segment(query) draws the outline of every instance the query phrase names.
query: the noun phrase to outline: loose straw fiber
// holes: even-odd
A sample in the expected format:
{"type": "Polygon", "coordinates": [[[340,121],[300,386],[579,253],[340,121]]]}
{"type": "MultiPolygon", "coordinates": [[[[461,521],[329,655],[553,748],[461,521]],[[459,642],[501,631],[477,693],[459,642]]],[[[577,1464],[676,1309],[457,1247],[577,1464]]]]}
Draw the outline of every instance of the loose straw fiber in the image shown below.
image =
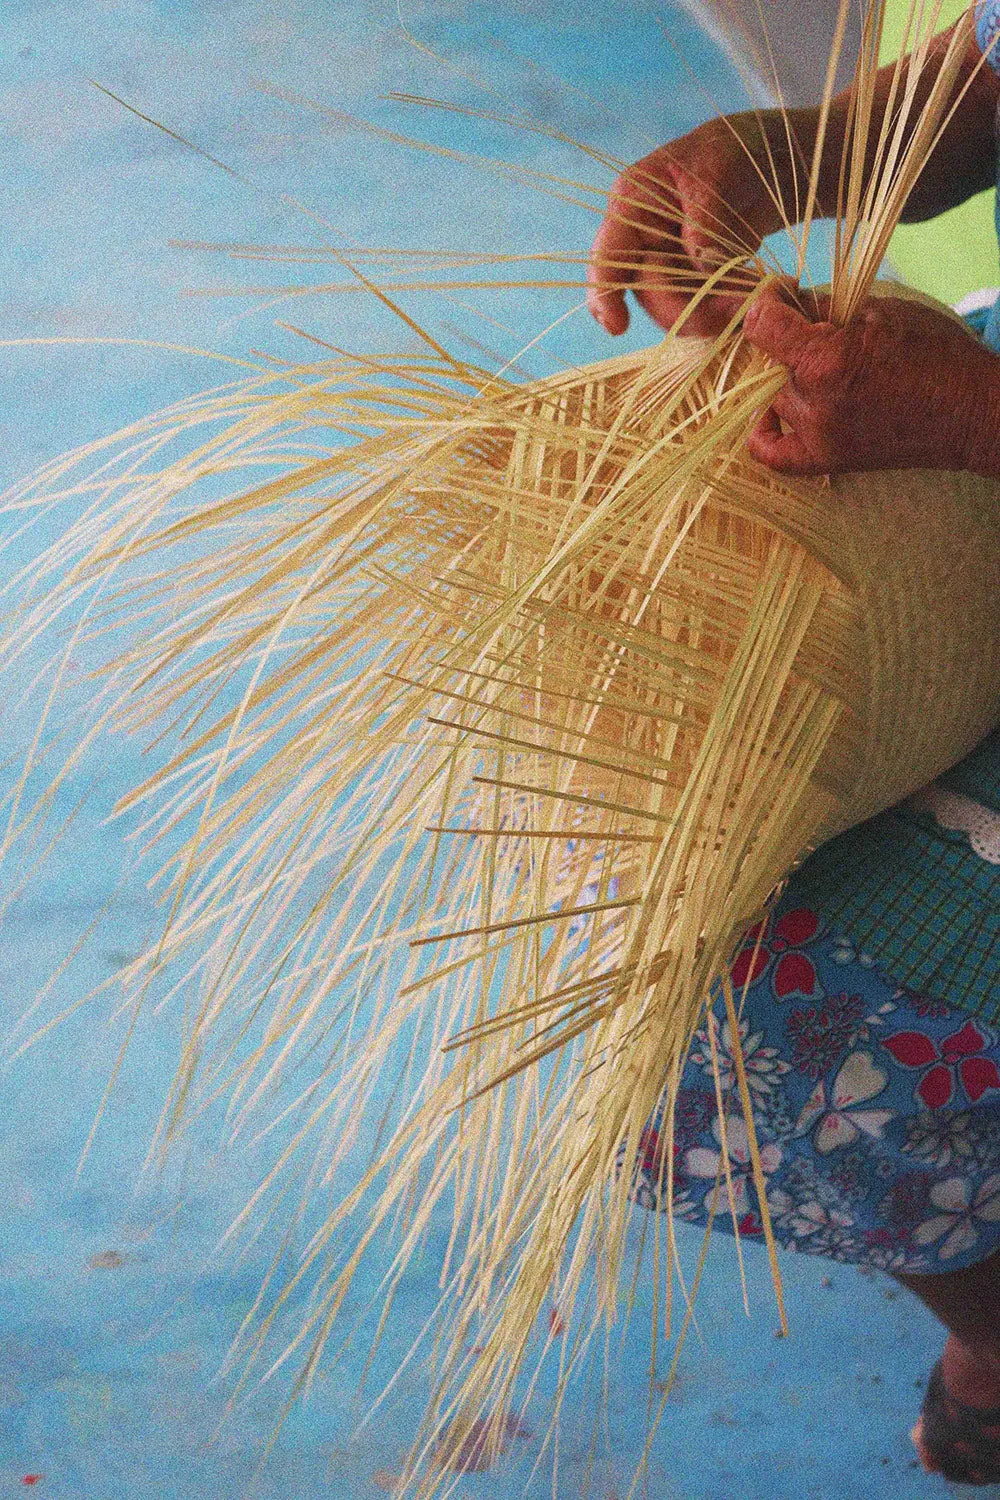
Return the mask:
{"type": "MultiPolygon", "coordinates": [[[[130,429],[118,460],[88,454],[89,478],[56,465],[34,494],[96,500],[29,575],[35,590],[3,647],[7,662],[61,618],[74,620],[70,652],[93,628],[116,640],[87,743],[111,725],[164,736],[161,766],[121,806],[142,817],[142,841],[165,849],[168,919],[158,943],[123,975],[135,1004],[156,984],[184,999],[184,1046],[162,1133],[225,1090],[236,1130],[261,1111],[283,1078],[296,1080],[295,1130],[243,1218],[266,1212],[301,1155],[314,1200],[352,1155],[361,1118],[383,1121],[373,1167],[326,1215],[282,1291],[265,1287],[241,1338],[250,1370],[290,1296],[309,1289],[302,1327],[284,1356],[312,1375],[364,1251],[397,1230],[388,1296],[439,1207],[454,1224],[441,1279],[448,1338],[439,1347],[437,1394],[408,1473],[440,1487],[475,1431],[500,1449],[519,1370],[553,1300],[562,1326],[559,1398],[592,1333],[618,1311],[632,1158],[743,932],[806,851],[930,781],[994,727],[1000,707],[1000,497],[996,484],[965,474],[900,472],[793,483],[747,460],[742,439],[786,378],[749,350],[735,325],[717,344],[671,336],[654,348],[522,387],[459,362],[435,345],[419,359],[334,359],[231,386],[130,429]]],[[[905,192],[892,187],[905,151],[887,131],[881,239],[856,233],[876,210],[847,175],[836,295],[847,316],[866,294],[905,192]]],[[[32,823],[27,788],[45,750],[44,722],[13,800],[10,839],[32,823]]],[[[912,149],[930,149],[934,119],[912,149]]]]}
{"type": "Polygon", "coordinates": [[[363,1204],[362,1246],[408,1203],[400,1264],[412,1250],[433,1206],[453,1192],[456,1239],[445,1276],[457,1359],[477,1345],[460,1408],[440,1410],[437,1422],[508,1404],[520,1355],[553,1291],[571,1308],[593,1250],[600,1250],[596,1315],[614,1313],[629,1177],[617,1171],[681,1061],[734,944],[805,850],[911,792],[973,747],[996,721],[1000,675],[1000,509],[996,485],[969,475],[907,472],[788,482],[741,457],[740,438],[777,379],[739,340],[720,355],[702,340],[669,338],[656,348],[520,388],[478,375],[478,393],[465,393],[451,363],[429,359],[377,377],[332,368],[284,398],[251,386],[221,395],[198,415],[228,424],[183,470],[157,472],[81,523],[50,566],[84,552],[60,588],[69,599],[96,577],[109,597],[126,569],[123,609],[133,641],[106,687],[109,717],[133,729],[179,715],[189,726],[174,755],[128,803],[155,801],[150,837],[193,814],[197,825],[173,862],[173,917],[158,948],[133,968],[132,988],[202,948],[182,989],[197,995],[172,1107],[177,1113],[230,1072],[230,1038],[259,1026],[236,1095],[248,1108],[319,1037],[325,1048],[302,1131],[318,1132],[324,1173],[350,1152],[349,1112],[363,1110],[383,1065],[407,1066],[394,1137],[364,1187],[331,1214],[294,1279],[319,1278],[300,1341],[320,1349],[351,1275],[320,1264],[339,1228],[363,1204]],[[268,451],[288,472],[178,518],[176,492],[203,472],[234,471],[268,451]],[[306,422],[369,427],[356,443],[303,465],[288,456],[306,422]],[[247,685],[222,711],[213,696],[242,667],[247,685]]]}

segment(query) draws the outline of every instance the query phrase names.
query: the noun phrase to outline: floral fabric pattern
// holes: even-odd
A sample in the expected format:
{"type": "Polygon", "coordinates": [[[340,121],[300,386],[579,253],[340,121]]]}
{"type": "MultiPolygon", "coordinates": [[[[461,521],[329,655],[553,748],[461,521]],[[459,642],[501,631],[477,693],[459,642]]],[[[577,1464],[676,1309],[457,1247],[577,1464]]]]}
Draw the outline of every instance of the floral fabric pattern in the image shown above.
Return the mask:
{"type": "MultiPolygon", "coordinates": [[[[779,1245],[890,1271],[943,1272],[969,1265],[1000,1248],[1000,1030],[894,983],[848,936],[828,930],[791,892],[766,922],[748,934],[733,963],[733,982],[740,1008],[739,1029],[771,1219],[779,1245]]],[[[734,1040],[721,1003],[695,1038],[675,1103],[672,1178],[673,1212],[687,1221],[762,1238],[763,1222],[735,1080],[734,1040]],[[712,1025],[725,1114],[719,1119],[708,1025],[712,1025]]],[[[641,1207],[665,1208],[668,1190],[661,1110],[648,1122],[633,1169],[632,1196],[641,1207]]]]}

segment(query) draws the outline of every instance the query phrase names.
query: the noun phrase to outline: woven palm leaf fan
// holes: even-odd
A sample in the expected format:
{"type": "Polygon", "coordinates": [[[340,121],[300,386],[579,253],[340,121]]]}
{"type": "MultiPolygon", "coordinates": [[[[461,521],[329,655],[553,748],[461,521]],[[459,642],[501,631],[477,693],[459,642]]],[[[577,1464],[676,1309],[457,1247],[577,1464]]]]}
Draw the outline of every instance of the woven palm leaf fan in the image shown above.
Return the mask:
{"type": "MultiPolygon", "coordinates": [[[[737,318],[716,341],[673,336],[646,350],[524,386],[463,363],[426,338],[427,355],[396,360],[337,357],[224,388],[137,425],[119,443],[49,470],[11,503],[90,493],[94,503],[28,573],[28,595],[4,644],[6,664],[59,620],[111,647],[86,744],[115,728],[157,737],[162,762],[122,805],[143,811],[146,846],[166,848],[167,918],[158,941],[123,976],[136,1005],[155,984],[185,997],[182,1057],[162,1134],[223,1091],[238,1127],[297,1065],[307,1070],[297,1131],[243,1217],[261,1211],[304,1155],[317,1194],[352,1156],[358,1119],[377,1114],[384,1126],[373,1165],[326,1217],[281,1290],[264,1289],[240,1338],[251,1370],[288,1299],[309,1289],[300,1332],[284,1356],[312,1376],[363,1255],[395,1230],[387,1299],[438,1208],[454,1222],[441,1282],[447,1333],[426,1428],[402,1482],[430,1495],[455,1484],[470,1432],[499,1452],[544,1308],[555,1298],[563,1325],[559,1399],[593,1332],[618,1314],[633,1157],[650,1114],[675,1085],[692,1036],[718,992],[734,1020],[739,1001],[726,980],[733,949],[790,870],[816,845],[907,795],[972,749],[1000,718],[1000,497],[994,484],[966,474],[904,472],[789,482],[748,460],[742,441],[786,378],[745,345],[737,318]]],[[[957,32],[929,90],[916,91],[937,12],[917,12],[886,128],[870,126],[882,7],[871,6],[856,80],[831,291],[833,320],[846,320],[869,295],[895,220],[945,121],[967,39],[957,32]]],[[[45,750],[44,722],[12,801],[11,840],[34,824],[82,749],[33,805],[27,792],[45,750]]],[[[742,272],[749,295],[767,268],[730,244],[718,278],[742,272]]],[[[816,213],[817,166],[803,177],[805,234],[816,213]]],[[[749,1097],[737,1058],[737,1084],[752,1136],[749,1097]]]]}

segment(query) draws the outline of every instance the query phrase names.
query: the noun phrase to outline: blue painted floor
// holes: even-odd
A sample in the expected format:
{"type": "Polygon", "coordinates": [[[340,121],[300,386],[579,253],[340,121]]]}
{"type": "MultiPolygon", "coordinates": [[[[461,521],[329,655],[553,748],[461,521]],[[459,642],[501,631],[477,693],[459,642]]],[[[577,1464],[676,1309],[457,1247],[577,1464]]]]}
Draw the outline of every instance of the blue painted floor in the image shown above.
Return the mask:
{"type": "MultiPolygon", "coordinates": [[[[484,124],[380,103],[390,88],[532,113],[553,127],[631,158],[744,97],[729,68],[678,7],[500,0],[488,6],[449,0],[403,5],[405,25],[450,66],[409,46],[388,0],[211,0],[200,3],[6,0],[0,20],[0,198],[0,337],[84,341],[0,350],[0,464],[8,477],[227,373],[197,355],[89,342],[143,338],[238,355],[253,347],[301,354],[282,318],[350,348],[383,347],[401,333],[369,302],[343,295],[278,300],[279,290],[226,299],[183,297],[184,289],[330,279],[329,267],[240,266],[210,252],[169,249],[168,240],[585,248],[595,223],[583,210],[498,176],[391,145],[257,87],[264,82],[425,138],[576,175],[582,161],[566,148],[484,124]],[[85,82],[93,78],[233,167],[239,181],[133,117],[85,82]]],[[[253,1150],[220,1151],[220,1122],[205,1120],[163,1174],[142,1164],[178,1045],[172,1016],[144,1016],[88,1160],[75,1173],[123,1028],[99,998],[5,1069],[0,1145],[0,1500],[32,1493],[50,1500],[192,1500],[195,1496],[359,1500],[387,1493],[427,1394],[426,1376],[414,1361],[377,1417],[359,1430],[369,1399],[357,1389],[372,1328],[365,1315],[375,1282],[358,1282],[344,1317],[360,1321],[356,1340],[293,1413],[261,1467],[282,1391],[279,1379],[226,1410],[229,1385],[219,1368],[276,1245],[276,1229],[236,1251],[215,1248],[254,1180],[253,1150]]],[[[732,1242],[719,1236],[653,1455],[648,1493],[655,1500],[931,1500],[947,1488],[915,1470],[907,1434],[940,1339],[928,1315],[885,1280],[805,1258],[783,1257],[792,1338],[779,1341],[765,1260],[750,1248],[752,1319],[739,1306],[732,1242]]],[[[132,749],[98,765],[95,805],[0,929],[0,1019],[11,1036],[54,968],[110,898],[109,917],[72,976],[41,1003],[40,1017],[80,998],[134,952],[154,913],[137,881],[119,888],[120,834],[100,814],[136,768],[132,749]]],[[[567,1404],[557,1497],[624,1497],[645,1428],[648,1278],[611,1379],[609,1419],[593,1451],[585,1390],[567,1404]]],[[[479,341],[506,358],[577,300],[568,292],[412,301],[444,341],[479,341]]],[[[423,1259],[408,1272],[368,1390],[396,1369],[433,1305],[442,1226],[435,1226],[423,1259]]],[[[458,1494],[502,1500],[524,1493],[546,1425],[543,1389],[504,1469],[462,1479],[458,1494]]],[[[532,371],[603,354],[607,343],[577,314],[527,358],[532,371]]],[[[528,1493],[554,1493],[543,1476],[528,1493]]]]}

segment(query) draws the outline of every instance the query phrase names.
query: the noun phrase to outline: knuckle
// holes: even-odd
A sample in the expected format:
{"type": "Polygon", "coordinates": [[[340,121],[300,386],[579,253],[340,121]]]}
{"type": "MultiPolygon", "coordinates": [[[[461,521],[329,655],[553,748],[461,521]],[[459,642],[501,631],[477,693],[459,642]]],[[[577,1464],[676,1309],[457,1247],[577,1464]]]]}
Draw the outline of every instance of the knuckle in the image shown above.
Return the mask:
{"type": "Polygon", "coordinates": [[[828,402],[835,401],[840,390],[849,383],[856,362],[846,341],[836,334],[832,337],[814,337],[804,350],[797,371],[797,377],[800,383],[818,394],[822,393],[828,402]]]}
{"type": "Polygon", "coordinates": [[[618,183],[624,191],[632,195],[649,196],[656,184],[669,182],[675,166],[673,156],[665,152],[655,152],[631,164],[620,175],[618,183]]]}
{"type": "Polygon", "coordinates": [[[609,210],[615,210],[630,194],[630,175],[631,169],[627,169],[618,175],[609,191],[607,201],[609,210]]]}

